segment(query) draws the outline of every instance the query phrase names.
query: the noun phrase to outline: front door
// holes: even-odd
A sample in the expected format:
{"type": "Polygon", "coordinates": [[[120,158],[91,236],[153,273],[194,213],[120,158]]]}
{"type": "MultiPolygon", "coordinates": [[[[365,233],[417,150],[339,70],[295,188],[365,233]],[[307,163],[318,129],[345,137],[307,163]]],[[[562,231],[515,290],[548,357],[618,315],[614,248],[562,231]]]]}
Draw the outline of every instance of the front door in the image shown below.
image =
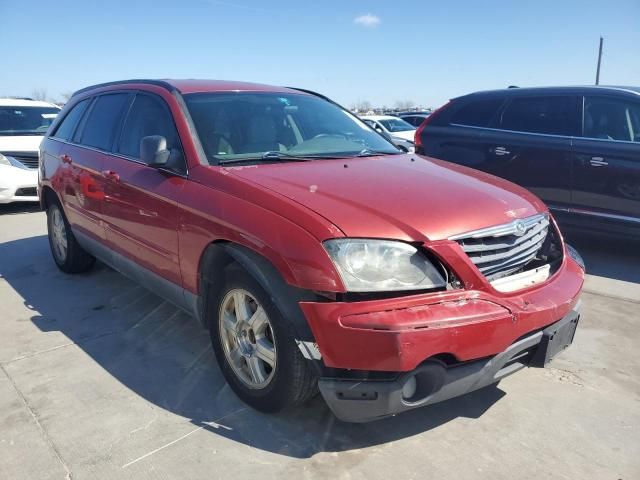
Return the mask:
{"type": "MultiPolygon", "coordinates": [[[[140,141],[144,136],[161,135],[167,139],[167,147],[173,155],[183,159],[182,151],[175,126],[168,108],[161,98],[151,94],[139,93],[135,98],[128,115],[124,122],[121,135],[114,152],[105,163],[105,199],[103,213],[105,219],[107,242],[112,250],[134,262],[129,265],[139,265],[176,285],[181,285],[178,250],[178,205],[176,200],[186,181],[186,170],[174,172],[159,169],[145,165],[140,159],[140,141]]],[[[144,280],[137,272],[130,272],[138,278],[144,280]]]]}
{"type": "Polygon", "coordinates": [[[640,100],[628,99],[604,96],[586,96],[584,102],[584,132],[582,137],[574,140],[573,154],[574,178],[572,199],[576,213],[600,219],[608,222],[626,224],[640,228],[640,100]]]}

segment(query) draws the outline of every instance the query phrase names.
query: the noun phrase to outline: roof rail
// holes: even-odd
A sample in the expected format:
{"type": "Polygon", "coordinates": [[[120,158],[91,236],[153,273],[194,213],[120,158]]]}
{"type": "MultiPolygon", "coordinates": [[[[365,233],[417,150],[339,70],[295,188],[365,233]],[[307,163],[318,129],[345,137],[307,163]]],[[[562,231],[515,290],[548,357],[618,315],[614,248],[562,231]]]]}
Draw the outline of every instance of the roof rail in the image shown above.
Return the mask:
{"type": "Polygon", "coordinates": [[[295,87],[284,87],[294,90],[309,94],[323,99],[332,102],[330,103],[335,103],[334,101],[324,95],[314,91],[306,89],[295,87]]]}
{"type": "Polygon", "coordinates": [[[99,88],[111,86],[116,85],[128,84],[133,83],[139,83],[153,85],[161,87],[166,89],[172,92],[177,90],[174,86],[167,82],[162,80],[144,79],[131,79],[129,80],[124,80],[108,82],[94,85],[83,88],[74,92],[72,97],[85,92],[99,88]]]}

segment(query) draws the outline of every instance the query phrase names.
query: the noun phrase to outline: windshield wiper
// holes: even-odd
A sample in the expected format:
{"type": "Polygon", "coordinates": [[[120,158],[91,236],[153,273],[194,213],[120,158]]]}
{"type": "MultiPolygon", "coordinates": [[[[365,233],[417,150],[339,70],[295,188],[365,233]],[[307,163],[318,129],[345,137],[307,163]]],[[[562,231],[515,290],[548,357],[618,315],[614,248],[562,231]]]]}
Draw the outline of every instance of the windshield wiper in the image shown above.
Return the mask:
{"type": "Polygon", "coordinates": [[[220,165],[228,164],[249,162],[253,162],[261,160],[286,160],[302,162],[310,161],[309,158],[297,155],[288,154],[284,152],[274,151],[268,151],[257,157],[238,158],[222,159],[218,161],[220,165]]]}
{"type": "Polygon", "coordinates": [[[219,165],[252,162],[263,160],[270,161],[268,160],[306,162],[321,159],[345,159],[359,157],[402,154],[399,150],[397,153],[367,149],[363,149],[358,153],[354,155],[349,154],[341,155],[313,154],[294,154],[278,151],[269,151],[265,152],[258,157],[220,159],[218,162],[219,165]]]}
{"type": "Polygon", "coordinates": [[[356,155],[354,156],[359,157],[376,156],[385,155],[394,155],[400,154],[404,153],[400,151],[394,152],[390,152],[374,150],[366,148],[362,150],[356,155]]]}
{"type": "Polygon", "coordinates": [[[287,152],[273,151],[268,151],[263,153],[261,158],[265,160],[274,159],[285,159],[295,161],[310,161],[310,159],[306,157],[298,155],[286,153],[287,152]]]}

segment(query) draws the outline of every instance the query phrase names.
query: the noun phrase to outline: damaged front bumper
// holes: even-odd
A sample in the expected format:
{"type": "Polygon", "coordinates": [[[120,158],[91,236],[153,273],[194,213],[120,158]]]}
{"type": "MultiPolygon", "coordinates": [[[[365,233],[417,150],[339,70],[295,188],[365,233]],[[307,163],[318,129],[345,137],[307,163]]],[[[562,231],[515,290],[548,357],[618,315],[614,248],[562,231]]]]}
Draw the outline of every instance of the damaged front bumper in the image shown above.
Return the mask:
{"type": "Polygon", "coordinates": [[[565,317],[543,329],[528,335],[512,344],[502,352],[490,358],[468,362],[453,366],[448,366],[438,361],[427,361],[412,371],[401,374],[393,381],[351,380],[332,378],[322,378],[319,382],[319,388],[326,402],[337,417],[345,422],[367,422],[452,398],[471,392],[495,383],[526,366],[543,367],[558,353],[572,343],[579,318],[578,304],[565,317]]]}

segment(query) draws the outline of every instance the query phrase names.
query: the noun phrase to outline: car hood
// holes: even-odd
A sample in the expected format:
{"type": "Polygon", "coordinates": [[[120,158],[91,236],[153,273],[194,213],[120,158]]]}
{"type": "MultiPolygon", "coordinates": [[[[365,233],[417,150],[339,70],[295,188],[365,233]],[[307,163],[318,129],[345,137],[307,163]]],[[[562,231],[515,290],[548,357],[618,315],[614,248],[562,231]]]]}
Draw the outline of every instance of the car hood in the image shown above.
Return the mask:
{"type": "Polygon", "coordinates": [[[43,135],[19,136],[4,136],[0,135],[0,152],[38,152],[39,146],[43,139],[43,135]]]}
{"type": "Polygon", "coordinates": [[[491,175],[450,163],[415,155],[394,155],[343,160],[319,160],[303,162],[234,167],[227,168],[229,173],[283,195],[305,206],[327,219],[350,237],[390,238],[409,241],[417,241],[445,239],[453,235],[481,228],[510,222],[517,218],[525,218],[547,209],[539,199],[520,187],[491,175]]]}

